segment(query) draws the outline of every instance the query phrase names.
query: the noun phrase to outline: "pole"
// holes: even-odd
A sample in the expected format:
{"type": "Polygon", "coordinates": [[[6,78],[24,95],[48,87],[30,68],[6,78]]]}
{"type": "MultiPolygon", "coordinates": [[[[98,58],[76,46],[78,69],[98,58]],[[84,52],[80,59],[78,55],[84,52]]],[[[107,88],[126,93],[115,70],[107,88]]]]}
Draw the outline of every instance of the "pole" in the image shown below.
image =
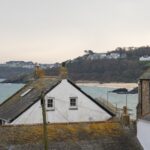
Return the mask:
{"type": "Polygon", "coordinates": [[[116,114],[118,109],[117,106],[117,102],[116,104],[116,114]]]}
{"type": "Polygon", "coordinates": [[[47,132],[47,128],[46,115],[45,102],[45,100],[44,95],[45,97],[44,92],[42,92],[41,95],[41,103],[42,109],[43,123],[43,132],[44,138],[43,136],[44,146],[44,150],[48,150],[48,141],[47,132]]]}
{"type": "Polygon", "coordinates": [[[109,92],[107,88],[107,105],[108,107],[109,99],[109,92]]]}
{"type": "Polygon", "coordinates": [[[127,106],[127,92],[126,94],[126,108],[127,106]]]}

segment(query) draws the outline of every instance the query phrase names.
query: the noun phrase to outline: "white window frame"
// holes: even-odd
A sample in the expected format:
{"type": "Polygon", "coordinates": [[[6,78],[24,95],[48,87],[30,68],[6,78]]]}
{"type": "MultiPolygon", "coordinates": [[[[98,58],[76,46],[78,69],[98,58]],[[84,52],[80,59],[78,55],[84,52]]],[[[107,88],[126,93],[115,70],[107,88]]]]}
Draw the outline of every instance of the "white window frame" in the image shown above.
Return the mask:
{"type": "Polygon", "coordinates": [[[54,97],[48,97],[46,101],[46,110],[53,111],[55,110],[55,101],[54,97]],[[48,107],[48,101],[51,100],[52,100],[53,106],[54,107],[48,107]]]}
{"type": "Polygon", "coordinates": [[[78,97],[70,97],[69,100],[69,109],[74,110],[78,109],[78,97]],[[76,101],[75,100],[76,105],[75,106],[71,106],[71,99],[75,99],[76,101]]]}

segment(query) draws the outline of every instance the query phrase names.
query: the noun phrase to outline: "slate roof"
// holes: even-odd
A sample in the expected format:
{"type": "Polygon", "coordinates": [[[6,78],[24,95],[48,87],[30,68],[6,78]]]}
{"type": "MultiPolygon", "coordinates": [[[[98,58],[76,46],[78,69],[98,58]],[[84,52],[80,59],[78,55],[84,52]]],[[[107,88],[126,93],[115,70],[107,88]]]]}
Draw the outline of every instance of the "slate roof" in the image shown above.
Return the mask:
{"type": "Polygon", "coordinates": [[[144,79],[142,80],[146,79],[144,80],[149,79],[150,79],[150,69],[149,69],[145,72],[144,72],[140,78],[140,79],[144,79]]]}
{"type": "MultiPolygon", "coordinates": [[[[61,81],[60,79],[47,77],[43,77],[43,78],[38,79],[26,85],[21,89],[5,101],[0,105],[0,119],[8,122],[12,122],[14,120],[29,108],[40,99],[41,93],[43,90],[45,93],[45,94],[47,93],[60,83],[61,81]]],[[[68,78],[68,82],[86,96],[100,107],[106,111],[106,112],[112,116],[115,116],[115,113],[109,109],[104,106],[96,100],[94,99],[83,91],[76,85],[70,80],[68,78]]]]}
{"type": "Polygon", "coordinates": [[[26,85],[5,101],[0,105],[0,119],[5,120],[9,122],[11,122],[16,118],[30,107],[40,99],[41,93],[43,91],[47,92],[53,88],[58,84],[60,83],[60,80],[55,78],[43,77],[45,78],[41,78],[26,85]],[[27,90],[31,89],[32,90],[25,95],[23,96],[20,96],[27,91],[27,90]]]}

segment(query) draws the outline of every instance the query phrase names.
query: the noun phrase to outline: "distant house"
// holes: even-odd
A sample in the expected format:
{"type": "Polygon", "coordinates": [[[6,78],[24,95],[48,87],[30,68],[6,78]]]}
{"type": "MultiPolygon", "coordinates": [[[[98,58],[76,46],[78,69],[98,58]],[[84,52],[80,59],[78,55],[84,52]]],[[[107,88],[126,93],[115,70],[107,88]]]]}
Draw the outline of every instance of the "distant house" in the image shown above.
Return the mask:
{"type": "Polygon", "coordinates": [[[30,62],[20,61],[8,61],[7,63],[6,61],[6,66],[11,67],[17,67],[26,68],[33,69],[35,66],[33,62],[29,61],[30,62]]]}
{"type": "Polygon", "coordinates": [[[141,143],[141,144],[144,148],[144,150],[149,150],[150,148],[150,133],[149,135],[150,131],[150,68],[148,71],[143,74],[140,78],[139,83],[139,103],[137,109],[137,136],[139,140],[141,143]]]}
{"type": "Polygon", "coordinates": [[[110,59],[116,59],[120,58],[120,54],[118,53],[109,53],[111,54],[107,55],[107,58],[110,59]]]}
{"type": "Polygon", "coordinates": [[[42,90],[46,93],[45,97],[46,109],[46,117],[48,123],[58,123],[81,122],[90,122],[105,121],[111,119],[115,114],[103,106],[94,99],[84,92],[74,83],[68,79],[54,79],[47,77],[43,77],[28,84],[0,105],[0,120],[1,124],[10,124],[14,125],[21,124],[38,124],[43,122],[42,115],[42,111],[40,97],[42,90]]]}
{"type": "Polygon", "coordinates": [[[141,61],[150,61],[150,56],[143,56],[138,59],[141,61]]]}
{"type": "Polygon", "coordinates": [[[87,59],[90,60],[97,60],[106,58],[106,53],[94,53],[89,55],[88,55],[87,59]]]}

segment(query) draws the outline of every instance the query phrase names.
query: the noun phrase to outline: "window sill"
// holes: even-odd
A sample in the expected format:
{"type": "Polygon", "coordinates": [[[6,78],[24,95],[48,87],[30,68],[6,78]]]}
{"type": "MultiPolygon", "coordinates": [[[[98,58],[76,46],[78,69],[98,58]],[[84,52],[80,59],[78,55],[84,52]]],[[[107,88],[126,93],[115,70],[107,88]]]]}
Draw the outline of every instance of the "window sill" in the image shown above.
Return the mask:
{"type": "Polygon", "coordinates": [[[55,111],[55,109],[46,109],[46,111],[55,111]]]}
{"type": "Polygon", "coordinates": [[[78,108],[76,107],[70,107],[69,110],[78,110],[78,108]]]}

